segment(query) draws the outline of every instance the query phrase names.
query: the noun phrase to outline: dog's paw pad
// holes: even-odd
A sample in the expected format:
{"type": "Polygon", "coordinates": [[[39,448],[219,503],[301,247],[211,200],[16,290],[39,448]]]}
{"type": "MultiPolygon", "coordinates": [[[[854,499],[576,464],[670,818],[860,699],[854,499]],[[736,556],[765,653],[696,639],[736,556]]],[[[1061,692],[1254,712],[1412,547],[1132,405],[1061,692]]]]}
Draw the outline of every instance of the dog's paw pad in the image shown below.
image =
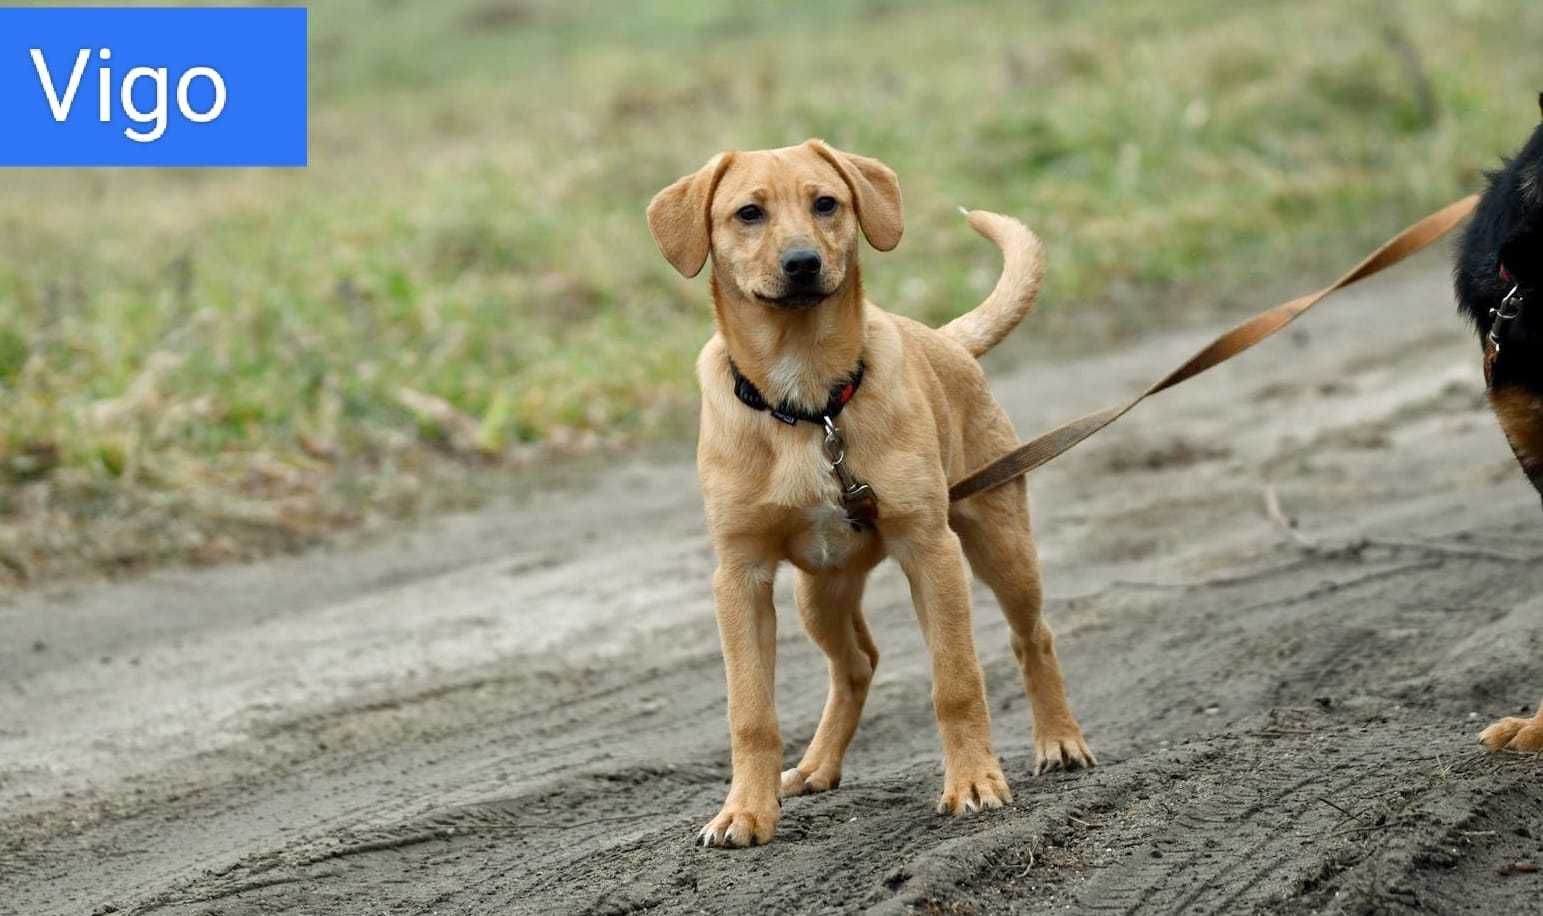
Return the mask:
{"type": "Polygon", "coordinates": [[[948,779],[935,809],[938,814],[958,815],[975,813],[984,810],[999,808],[1013,800],[1004,776],[998,768],[988,768],[970,776],[948,779]]]}
{"type": "Polygon", "coordinates": [[[780,785],[780,794],[784,797],[793,797],[823,792],[836,788],[840,782],[840,774],[831,775],[819,769],[807,776],[798,768],[791,768],[782,773],[780,785]]]}
{"type": "Polygon", "coordinates": [[[1062,770],[1075,770],[1094,767],[1098,762],[1080,732],[1066,736],[1036,740],[1035,753],[1035,774],[1040,775],[1048,772],[1062,770]]]}
{"type": "Polygon", "coordinates": [[[774,835],[779,811],[774,807],[768,810],[755,810],[745,807],[726,805],[722,811],[699,832],[698,841],[703,847],[731,848],[763,845],[769,842],[774,835]]]}
{"type": "Polygon", "coordinates": [[[1479,741],[1492,751],[1505,750],[1534,753],[1543,751],[1543,716],[1527,719],[1511,717],[1497,721],[1485,729],[1479,736],[1479,741]]]}

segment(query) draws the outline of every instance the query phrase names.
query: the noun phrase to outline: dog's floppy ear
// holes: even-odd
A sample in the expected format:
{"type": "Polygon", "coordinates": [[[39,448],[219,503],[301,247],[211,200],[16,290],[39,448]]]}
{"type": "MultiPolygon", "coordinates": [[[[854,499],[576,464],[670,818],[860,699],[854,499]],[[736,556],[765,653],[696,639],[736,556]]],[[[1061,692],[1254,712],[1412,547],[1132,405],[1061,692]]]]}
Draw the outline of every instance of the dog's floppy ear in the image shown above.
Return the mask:
{"type": "Polygon", "coordinates": [[[688,278],[695,277],[701,270],[710,252],[710,209],[714,192],[733,157],[733,152],[724,152],[715,156],[696,172],[679,179],[656,194],[647,208],[647,217],[651,233],[665,258],[675,269],[688,278]]]}
{"type": "Polygon", "coordinates": [[[889,251],[897,246],[903,233],[902,199],[898,179],[893,170],[877,159],[847,153],[833,148],[820,139],[811,139],[806,143],[836,169],[853,193],[860,227],[870,244],[879,251],[889,251]]]}

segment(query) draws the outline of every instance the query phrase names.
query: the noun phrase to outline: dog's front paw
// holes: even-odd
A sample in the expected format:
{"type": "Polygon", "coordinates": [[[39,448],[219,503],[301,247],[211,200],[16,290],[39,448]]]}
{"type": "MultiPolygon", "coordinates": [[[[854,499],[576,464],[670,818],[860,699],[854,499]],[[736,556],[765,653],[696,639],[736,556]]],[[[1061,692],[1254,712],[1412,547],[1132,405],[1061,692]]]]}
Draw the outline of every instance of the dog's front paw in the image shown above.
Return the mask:
{"type": "Polygon", "coordinates": [[[802,795],[819,793],[839,787],[841,777],[839,771],[833,772],[823,768],[816,769],[806,776],[799,768],[795,767],[782,772],[780,783],[780,793],[782,797],[794,797],[802,795]]]}
{"type": "Polygon", "coordinates": [[[936,813],[957,815],[989,809],[999,808],[1013,800],[1002,770],[993,763],[989,765],[946,775],[945,786],[936,806],[936,813]]]}
{"type": "Polygon", "coordinates": [[[699,833],[699,842],[706,847],[734,848],[766,844],[772,839],[781,810],[775,800],[770,806],[755,806],[739,803],[731,799],[722,809],[699,833]]]}
{"type": "Polygon", "coordinates": [[[1482,731],[1478,740],[1491,751],[1508,750],[1522,752],[1543,752],[1543,715],[1528,719],[1511,717],[1499,720],[1482,731]]]}
{"type": "Polygon", "coordinates": [[[1079,729],[1074,729],[1068,733],[1060,735],[1035,736],[1035,775],[1058,770],[1074,770],[1096,766],[1096,760],[1079,729]]]}

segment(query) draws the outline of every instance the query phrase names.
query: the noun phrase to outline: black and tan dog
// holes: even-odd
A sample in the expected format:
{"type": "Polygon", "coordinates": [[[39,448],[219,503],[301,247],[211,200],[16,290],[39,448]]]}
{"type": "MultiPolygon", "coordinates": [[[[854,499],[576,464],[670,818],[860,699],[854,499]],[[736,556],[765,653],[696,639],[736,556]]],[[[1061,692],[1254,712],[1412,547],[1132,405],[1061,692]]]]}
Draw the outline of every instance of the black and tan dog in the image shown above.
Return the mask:
{"type": "MultiPolygon", "coordinates": [[[[1538,126],[1520,152],[1489,176],[1489,183],[1462,242],[1454,279],[1461,310],[1475,323],[1480,335],[1490,402],[1521,467],[1543,496],[1543,125],[1538,126]]],[[[1490,725],[1479,738],[1491,750],[1543,751],[1543,709],[1532,718],[1507,718],[1490,725]]]]}
{"type": "Polygon", "coordinates": [[[976,359],[1016,326],[1033,304],[1044,271],[1039,240],[1018,221],[979,210],[968,214],[971,225],[1003,249],[1005,270],[992,294],[976,309],[938,330],[884,311],[865,298],[860,272],[859,239],[884,252],[898,245],[903,229],[900,186],[884,163],[812,141],[791,148],[723,153],[657,194],[648,209],[649,226],[665,258],[686,277],[694,276],[709,262],[717,332],[700,354],[698,374],[703,396],[698,464],[718,565],[713,584],[727,677],[733,780],[722,809],[700,833],[707,846],[748,846],[772,839],[783,798],[836,787],[879,656],[860,606],[867,574],[886,556],[895,558],[908,581],[932,660],[933,700],[942,738],[945,773],[937,810],[955,814],[1002,806],[1012,797],[992,745],[984,682],[973,640],[967,564],[994,590],[1006,619],[1034,716],[1036,770],[1090,766],[1095,762],[1066,698],[1051,631],[1041,615],[1041,587],[1023,480],[951,505],[948,484],[1017,444],[1016,435],[976,359]],[[829,658],[826,709],[799,765],[783,771],[783,746],[773,699],[776,640],[773,578],[783,561],[797,567],[796,601],[806,630],[829,658]]]}

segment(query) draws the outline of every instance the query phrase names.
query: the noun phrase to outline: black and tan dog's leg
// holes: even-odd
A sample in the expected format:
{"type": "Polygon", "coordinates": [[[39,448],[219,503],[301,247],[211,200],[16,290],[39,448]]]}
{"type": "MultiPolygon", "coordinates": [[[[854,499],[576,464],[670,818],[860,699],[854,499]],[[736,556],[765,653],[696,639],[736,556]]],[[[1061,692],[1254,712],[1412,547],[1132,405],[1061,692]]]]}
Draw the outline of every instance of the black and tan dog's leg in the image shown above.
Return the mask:
{"type": "Polygon", "coordinates": [[[975,573],[993,590],[1012,632],[1011,645],[1017,659],[1033,715],[1036,774],[1057,769],[1076,769],[1097,764],[1068,702],[1051,628],[1042,616],[1042,590],[1037,553],[1030,531],[1025,484],[1021,480],[979,496],[970,517],[956,519],[967,557],[975,573]]]}
{"type": "Polygon", "coordinates": [[[1538,493],[1543,497],[1543,396],[1520,386],[1502,386],[1488,391],[1491,405],[1519,463],[1538,493]]]}
{"type": "Polygon", "coordinates": [[[723,557],[714,578],[715,599],[727,679],[728,709],[731,733],[732,777],[730,790],[720,813],[701,830],[700,841],[707,846],[748,846],[768,842],[773,837],[780,812],[779,781],[782,759],[782,743],[774,705],[776,622],[772,590],[774,564],[723,557]]]}
{"type": "Polygon", "coordinates": [[[1480,734],[1479,739],[1490,751],[1507,750],[1525,752],[1543,752],[1543,704],[1532,718],[1508,717],[1493,723],[1480,734]]]}
{"type": "Polygon", "coordinates": [[[992,748],[984,679],[973,641],[970,599],[965,561],[959,539],[942,517],[915,525],[901,537],[889,538],[892,552],[906,576],[931,657],[933,683],[932,696],[943,745],[945,772],[943,790],[936,807],[938,812],[956,814],[998,807],[1011,801],[1011,793],[992,748]]]}
{"type": "Polygon", "coordinates": [[[844,755],[856,731],[878,659],[878,652],[861,612],[861,602],[866,572],[846,571],[817,575],[800,572],[797,579],[797,601],[802,621],[811,639],[827,654],[830,683],[825,707],[816,732],[798,766],[782,773],[781,790],[786,797],[834,789],[840,782],[844,755]]]}

